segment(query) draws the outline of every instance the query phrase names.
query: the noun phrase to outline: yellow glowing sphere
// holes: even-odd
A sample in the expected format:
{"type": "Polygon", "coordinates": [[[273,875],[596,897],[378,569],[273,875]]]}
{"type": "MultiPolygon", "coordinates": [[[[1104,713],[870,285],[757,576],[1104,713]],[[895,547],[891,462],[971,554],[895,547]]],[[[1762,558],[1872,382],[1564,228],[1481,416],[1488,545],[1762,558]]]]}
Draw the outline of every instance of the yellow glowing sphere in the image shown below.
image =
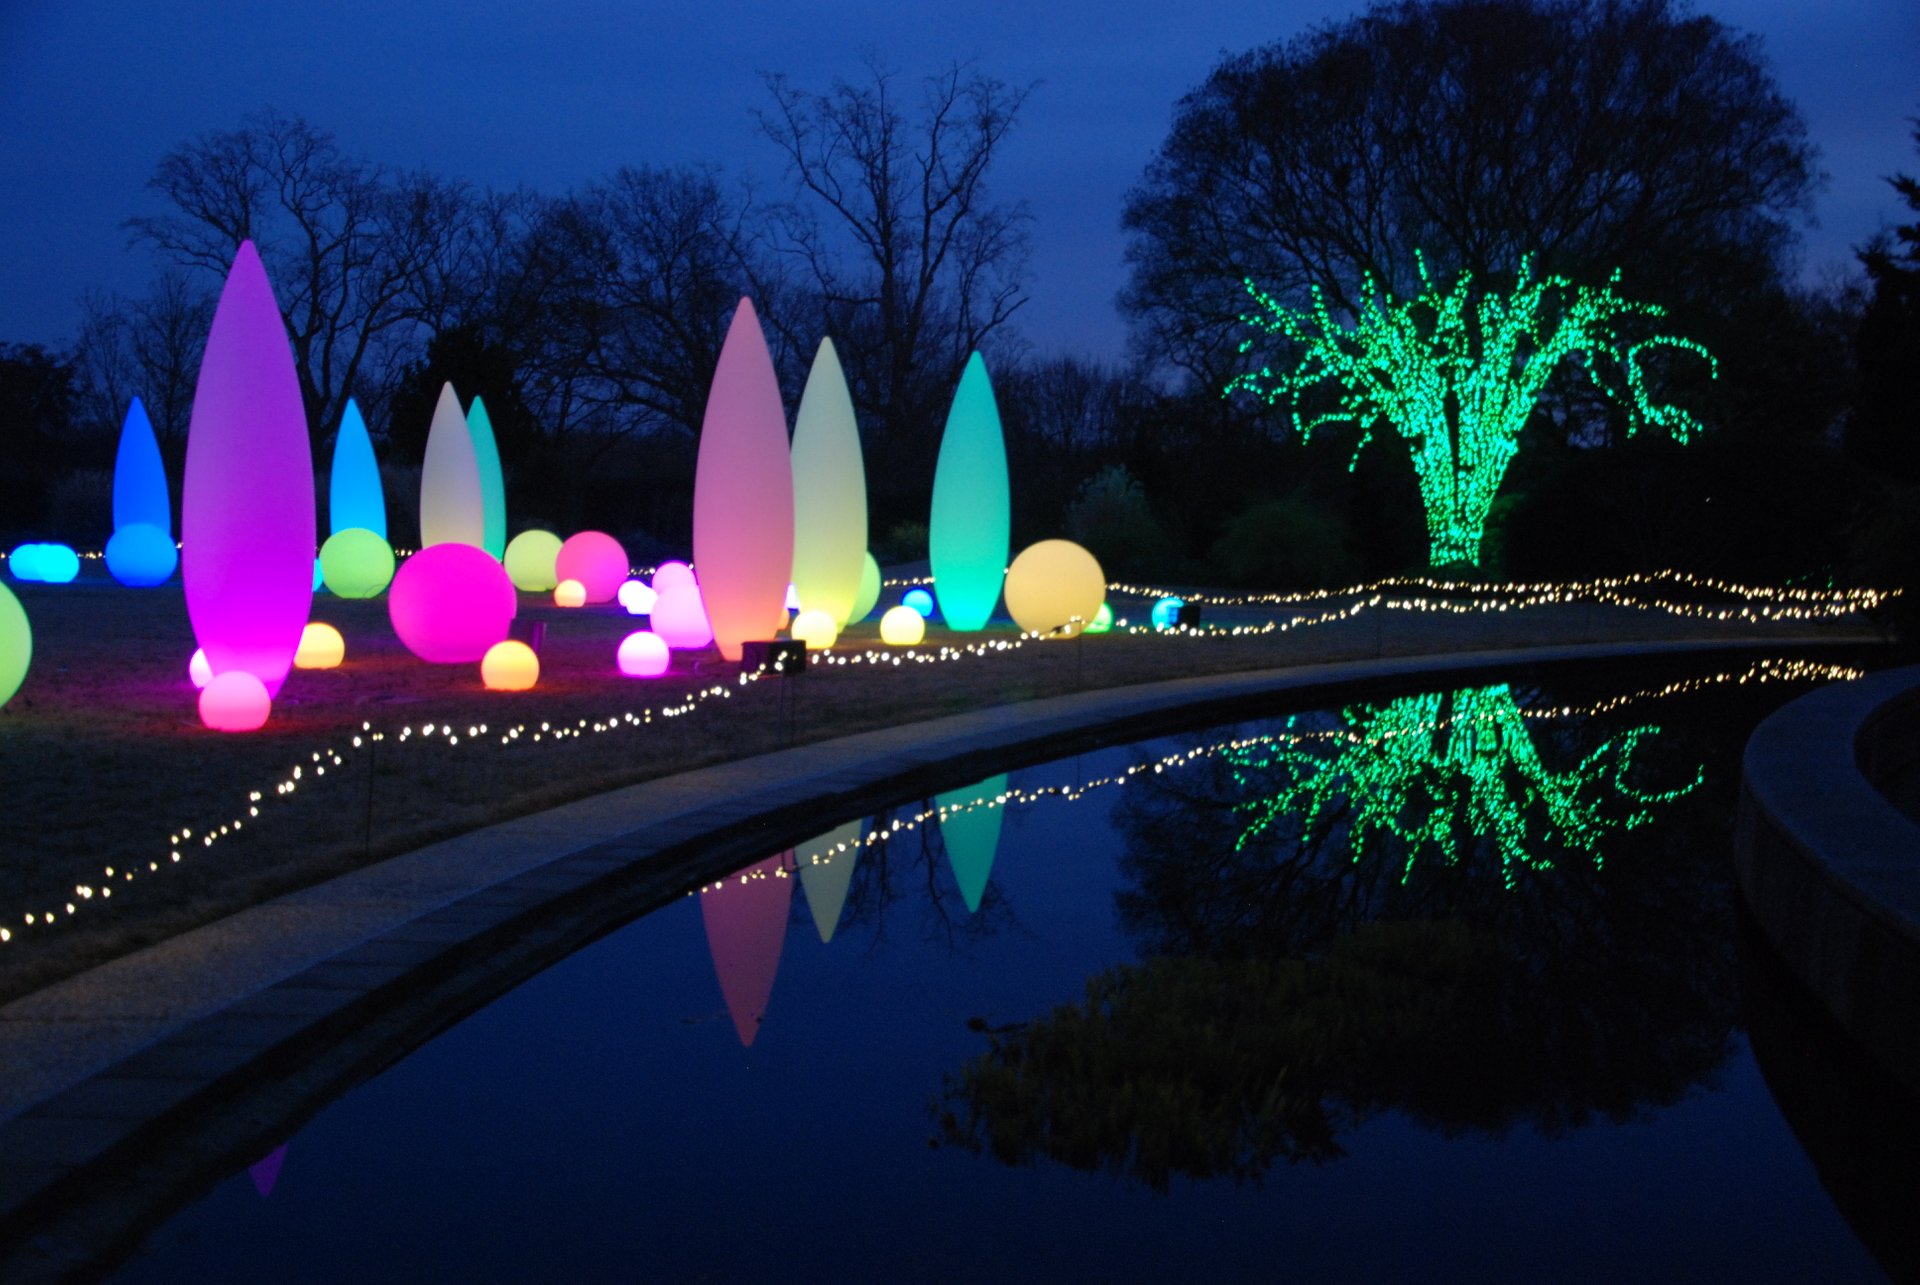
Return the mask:
{"type": "Polygon", "coordinates": [[[831,613],[821,610],[811,609],[800,612],[794,619],[790,629],[790,635],[794,640],[803,642],[810,651],[831,648],[837,639],[838,628],[831,613]]]}
{"type": "Polygon", "coordinates": [[[891,608],[883,614],[880,623],[880,635],[883,642],[893,646],[911,646],[922,642],[925,630],[925,618],[911,607],[902,605],[891,608]]]}
{"type": "Polygon", "coordinates": [[[547,592],[557,585],[556,560],[563,542],[556,534],[546,530],[530,529],[515,536],[505,547],[503,563],[516,589],[526,592],[547,592]]]}
{"type": "Polygon", "coordinates": [[[537,654],[527,644],[517,640],[509,639],[494,644],[485,654],[481,663],[481,674],[485,688],[495,691],[523,691],[533,688],[539,676],[539,662],[537,654]]]}
{"type": "Polygon", "coordinates": [[[1068,540],[1053,539],[1037,542],[1021,552],[1007,571],[1003,592],[1007,610],[1021,630],[1053,637],[1074,637],[1095,620],[1107,592],[1104,574],[1096,559],[1083,547],[1068,540]]]}
{"type": "Polygon", "coordinates": [[[586,588],[580,580],[568,579],[559,582],[554,591],[554,599],[556,606],[567,608],[575,608],[584,606],[586,602],[586,588]]]}
{"type": "Polygon", "coordinates": [[[297,669],[330,669],[339,666],[344,658],[344,641],[337,629],[327,623],[309,622],[303,630],[293,663],[297,669]]]}

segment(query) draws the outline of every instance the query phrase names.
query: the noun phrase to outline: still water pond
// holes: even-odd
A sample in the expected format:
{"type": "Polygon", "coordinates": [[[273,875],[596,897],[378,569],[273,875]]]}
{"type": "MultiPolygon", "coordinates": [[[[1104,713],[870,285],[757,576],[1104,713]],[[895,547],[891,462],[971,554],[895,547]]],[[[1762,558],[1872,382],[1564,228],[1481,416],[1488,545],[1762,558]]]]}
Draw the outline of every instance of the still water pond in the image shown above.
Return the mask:
{"type": "Polygon", "coordinates": [[[1728,846],[1740,744],[1759,717],[1807,683],[1705,683],[1698,671],[1576,683],[1455,688],[1165,738],[1014,772],[841,826],[637,921],[529,981],[327,1108],[275,1151],[175,1217],[121,1270],[126,1281],[813,1279],[1880,1280],[1777,1108],[1747,1040],[1728,846]]]}

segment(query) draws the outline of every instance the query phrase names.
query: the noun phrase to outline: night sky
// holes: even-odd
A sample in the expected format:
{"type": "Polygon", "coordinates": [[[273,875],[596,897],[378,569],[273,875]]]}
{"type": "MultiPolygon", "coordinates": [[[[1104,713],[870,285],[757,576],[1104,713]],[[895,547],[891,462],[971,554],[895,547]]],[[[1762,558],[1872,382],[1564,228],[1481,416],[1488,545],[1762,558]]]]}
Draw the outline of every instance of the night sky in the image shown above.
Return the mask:
{"type": "MultiPolygon", "coordinates": [[[[150,250],[127,246],[122,220],[160,207],[144,186],[160,156],[196,133],[236,128],[247,113],[271,104],[335,134],[347,152],[490,186],[559,194],[629,164],[712,163],[771,198],[783,187],[779,162],[750,115],[769,101],[757,73],[781,71],[806,90],[860,75],[862,54],[874,54],[913,80],[958,58],[1010,83],[1039,82],[991,180],[1000,200],[1025,199],[1034,212],[1030,302],[1018,320],[1036,349],[1118,357],[1125,334],[1111,303],[1123,280],[1120,203],[1165,134],[1175,102],[1220,59],[1358,8],[1341,0],[1219,0],[1183,14],[1165,0],[933,4],[895,0],[803,6],[709,0],[411,3],[284,5],[196,0],[0,0],[0,341],[63,345],[72,340],[83,290],[141,291],[155,267],[150,250]]],[[[1907,119],[1920,114],[1920,7],[1911,0],[1724,0],[1700,8],[1763,38],[1780,86],[1802,111],[1830,179],[1807,237],[1804,273],[1814,280],[1851,268],[1850,249],[1901,212],[1882,177],[1919,170],[1907,119]]]]}

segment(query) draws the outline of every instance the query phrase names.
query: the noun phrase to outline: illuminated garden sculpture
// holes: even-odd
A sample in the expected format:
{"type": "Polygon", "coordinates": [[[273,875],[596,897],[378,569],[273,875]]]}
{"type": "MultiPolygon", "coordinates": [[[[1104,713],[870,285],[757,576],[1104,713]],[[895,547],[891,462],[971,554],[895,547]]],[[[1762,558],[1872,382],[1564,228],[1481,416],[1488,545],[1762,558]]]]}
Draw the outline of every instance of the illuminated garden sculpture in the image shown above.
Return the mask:
{"type": "Polygon", "coordinates": [[[970,357],[955,394],[940,445],[932,494],[928,536],[930,564],[940,611],[950,629],[963,632],[982,630],[1000,598],[1010,545],[1010,499],[1005,446],[996,401],[984,361],[977,352],[970,357]]]}
{"type": "Polygon", "coordinates": [[[292,665],[311,606],[314,573],[315,487],[305,413],[286,330],[254,243],[242,242],[216,308],[197,381],[188,436],[182,503],[182,578],[187,609],[197,640],[216,678],[236,670],[254,675],[270,697],[277,693],[292,665]]]}
{"type": "Polygon", "coordinates": [[[442,386],[431,422],[423,460],[420,485],[420,536],[422,549],[441,543],[462,543],[484,548],[486,531],[484,491],[473,436],[451,383],[442,386]]]}
{"type": "Polygon", "coordinates": [[[113,532],[104,551],[109,572],[120,584],[148,588],[169,580],[177,566],[178,556],[173,540],[170,494],[158,445],[142,403],[136,396],[130,403],[118,443],[113,480],[113,532]]]}
{"type": "Polygon", "coordinates": [[[868,538],[865,475],[856,419],[844,375],[831,339],[821,339],[797,412],[791,448],[795,527],[792,579],[803,611],[819,610],[831,617],[836,629],[847,625],[860,595],[868,538]]]}
{"type": "Polygon", "coordinates": [[[388,535],[384,493],[376,459],[365,422],[355,401],[349,397],[344,410],[333,448],[329,488],[329,530],[332,535],[351,529],[365,529],[386,540],[388,535]]]}
{"type": "Polygon", "coordinates": [[[481,495],[482,519],[482,546],[498,561],[503,559],[507,541],[507,514],[502,466],[491,423],[482,398],[476,394],[468,411],[467,421],[475,456],[481,495]]]}
{"type": "MultiPolygon", "coordinates": [[[[1395,300],[1369,279],[1351,326],[1338,322],[1317,286],[1307,310],[1292,309],[1247,280],[1246,287],[1260,308],[1242,319],[1283,344],[1296,360],[1287,373],[1264,366],[1233,378],[1225,392],[1250,391],[1272,403],[1291,402],[1293,426],[1306,438],[1323,427],[1352,425],[1360,434],[1354,457],[1382,427],[1397,433],[1409,443],[1427,516],[1431,565],[1479,564],[1486,521],[1522,431],[1550,379],[1567,359],[1579,358],[1592,382],[1626,410],[1629,433],[1642,426],[1664,429],[1683,444],[1701,425],[1688,411],[1650,398],[1641,361],[1653,348],[1681,348],[1714,363],[1704,348],[1689,340],[1661,333],[1633,341],[1616,324],[1628,318],[1660,318],[1665,310],[1621,296],[1617,270],[1602,288],[1581,287],[1560,276],[1535,277],[1530,259],[1523,259],[1511,291],[1481,288],[1467,272],[1443,291],[1417,256],[1422,288],[1411,300],[1395,300]],[[1331,406],[1307,416],[1299,408],[1304,395],[1324,382],[1338,386],[1331,406]]],[[[1239,349],[1247,354],[1257,341],[1248,339],[1239,349]]]]}

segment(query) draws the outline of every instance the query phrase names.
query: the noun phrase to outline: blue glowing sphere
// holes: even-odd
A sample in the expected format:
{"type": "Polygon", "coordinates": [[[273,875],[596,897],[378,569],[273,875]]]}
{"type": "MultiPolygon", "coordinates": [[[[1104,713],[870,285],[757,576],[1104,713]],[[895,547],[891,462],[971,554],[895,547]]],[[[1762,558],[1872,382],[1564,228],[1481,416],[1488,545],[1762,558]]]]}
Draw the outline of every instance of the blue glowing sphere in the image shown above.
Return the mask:
{"type": "Polygon", "coordinates": [[[1162,630],[1172,628],[1176,625],[1179,611],[1185,604],[1183,599],[1176,597],[1166,597],[1156,601],[1151,610],[1150,619],[1154,628],[1162,630]]]}
{"type": "Polygon", "coordinates": [[[131,587],[151,587],[165,583],[173,575],[178,563],[178,552],[167,531],[154,524],[137,522],[120,527],[107,542],[105,559],[109,572],[118,583],[131,587]]]}
{"type": "Polygon", "coordinates": [[[79,568],[78,558],[73,549],[63,544],[45,543],[28,543],[15,548],[9,558],[9,567],[17,580],[47,583],[69,583],[77,576],[79,568]]]}
{"type": "Polygon", "coordinates": [[[911,589],[903,595],[901,604],[914,610],[924,619],[932,617],[935,607],[933,595],[924,589],[911,589]]]}

